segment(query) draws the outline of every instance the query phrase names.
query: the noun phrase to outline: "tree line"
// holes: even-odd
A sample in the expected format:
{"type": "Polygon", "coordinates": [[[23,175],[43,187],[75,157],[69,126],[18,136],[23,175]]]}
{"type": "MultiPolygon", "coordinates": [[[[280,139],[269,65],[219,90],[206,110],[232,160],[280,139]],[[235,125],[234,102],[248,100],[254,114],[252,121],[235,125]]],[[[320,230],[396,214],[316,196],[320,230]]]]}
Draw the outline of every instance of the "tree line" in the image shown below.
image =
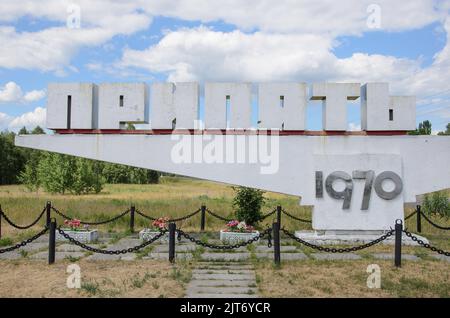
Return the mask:
{"type": "MultiPolygon", "coordinates": [[[[98,193],[102,190],[105,183],[115,184],[120,183],[141,184],[158,183],[160,175],[157,171],[104,162],[55,153],[18,147],[14,145],[15,132],[0,132],[0,185],[17,184],[23,184],[32,192],[43,188],[46,192],[63,194],[67,193],[76,194],[98,193]]],[[[29,132],[24,126],[18,133],[22,135],[29,134],[45,134],[44,130],[38,126],[29,132]]]]}

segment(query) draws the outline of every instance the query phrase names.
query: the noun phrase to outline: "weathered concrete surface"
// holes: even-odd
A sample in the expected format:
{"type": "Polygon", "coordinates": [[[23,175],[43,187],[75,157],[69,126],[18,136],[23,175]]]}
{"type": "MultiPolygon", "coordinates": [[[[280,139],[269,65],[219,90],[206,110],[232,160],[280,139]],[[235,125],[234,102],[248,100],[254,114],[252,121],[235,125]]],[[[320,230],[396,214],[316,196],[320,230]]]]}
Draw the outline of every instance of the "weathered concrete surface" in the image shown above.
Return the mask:
{"type": "Polygon", "coordinates": [[[239,261],[246,260],[250,258],[250,253],[205,253],[201,254],[201,260],[216,261],[222,261],[220,260],[227,261],[239,261]]]}
{"type": "Polygon", "coordinates": [[[315,253],[310,256],[317,260],[357,260],[362,259],[362,257],[356,254],[350,253],[338,253],[334,254],[328,253],[315,253]]]}
{"type": "MultiPolygon", "coordinates": [[[[373,257],[377,259],[389,260],[393,260],[395,257],[393,253],[375,253],[374,252],[373,257]]],[[[414,255],[408,254],[402,254],[401,259],[402,257],[402,260],[418,261],[422,258],[420,258],[414,255]]]]}
{"type": "MultiPolygon", "coordinates": [[[[306,260],[309,258],[303,253],[299,253],[280,253],[280,256],[281,260],[306,260]]],[[[255,254],[257,258],[261,258],[274,259],[274,254],[272,253],[257,253],[255,254]]]]}
{"type": "MultiPolygon", "coordinates": [[[[55,260],[63,260],[66,258],[71,257],[76,258],[80,258],[85,256],[85,253],[79,252],[56,252],[55,255],[55,260]]],[[[48,259],[48,251],[44,252],[40,252],[29,256],[30,258],[39,259],[48,259]]]]}

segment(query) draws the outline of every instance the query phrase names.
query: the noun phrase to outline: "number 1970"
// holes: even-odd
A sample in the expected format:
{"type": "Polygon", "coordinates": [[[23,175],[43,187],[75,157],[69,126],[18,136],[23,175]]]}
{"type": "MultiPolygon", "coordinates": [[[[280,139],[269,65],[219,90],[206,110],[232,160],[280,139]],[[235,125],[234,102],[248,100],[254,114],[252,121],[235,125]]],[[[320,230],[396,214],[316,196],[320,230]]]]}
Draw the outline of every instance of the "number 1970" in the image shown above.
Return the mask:
{"type": "MultiPolygon", "coordinates": [[[[363,197],[361,206],[361,210],[368,210],[370,200],[372,187],[380,198],[387,200],[391,200],[397,197],[402,192],[403,184],[399,175],[391,171],[385,171],[376,176],[373,170],[363,171],[357,170],[353,172],[351,177],[347,172],[340,171],[336,171],[328,175],[325,181],[325,189],[329,196],[335,199],[343,199],[343,209],[349,209],[351,201],[353,189],[353,179],[365,179],[365,183],[363,197]],[[345,184],[345,188],[341,191],[336,191],[333,187],[333,183],[337,180],[342,180],[345,184]],[[394,184],[394,188],[389,191],[385,191],[382,185],[385,180],[391,180],[394,184]]],[[[323,171],[315,171],[316,193],[316,198],[323,198],[323,171]]]]}

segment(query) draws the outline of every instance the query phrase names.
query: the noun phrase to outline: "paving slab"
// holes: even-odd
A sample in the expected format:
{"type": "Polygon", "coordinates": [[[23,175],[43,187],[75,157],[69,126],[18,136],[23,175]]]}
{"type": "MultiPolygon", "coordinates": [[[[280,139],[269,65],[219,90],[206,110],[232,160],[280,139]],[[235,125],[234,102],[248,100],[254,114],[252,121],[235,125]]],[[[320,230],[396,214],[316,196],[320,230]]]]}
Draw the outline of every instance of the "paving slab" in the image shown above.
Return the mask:
{"type": "Polygon", "coordinates": [[[226,280],[230,281],[239,280],[254,280],[255,278],[255,274],[253,273],[251,274],[192,274],[192,279],[195,280],[226,280]]]}
{"type": "MultiPolygon", "coordinates": [[[[281,260],[306,260],[309,258],[303,253],[299,253],[281,253],[280,256],[281,260]]],[[[274,258],[274,254],[272,253],[255,253],[255,256],[258,258],[265,258],[272,259],[274,258]]]]}
{"type": "Polygon", "coordinates": [[[253,287],[257,286],[255,280],[236,280],[232,281],[224,280],[194,280],[189,283],[187,288],[194,287],[199,287],[206,286],[204,287],[224,286],[233,287],[231,286],[242,287],[253,287]]]}
{"type": "Polygon", "coordinates": [[[110,250],[117,250],[126,249],[134,247],[143,243],[142,240],[133,238],[122,238],[117,242],[113,244],[109,244],[107,249],[110,250]]]}
{"type": "Polygon", "coordinates": [[[316,254],[311,254],[312,257],[317,260],[357,260],[362,259],[362,257],[356,254],[352,253],[314,253],[316,254]]]}
{"type": "MultiPolygon", "coordinates": [[[[84,257],[85,254],[81,252],[56,252],[55,255],[55,260],[63,260],[66,258],[70,257],[79,258],[84,257]]],[[[29,256],[30,258],[37,259],[48,259],[48,251],[44,251],[46,252],[40,252],[29,256]]]]}
{"type": "Polygon", "coordinates": [[[436,259],[444,261],[450,262],[450,257],[448,256],[447,256],[440,254],[431,254],[430,256],[436,259]]]}
{"type": "Polygon", "coordinates": [[[189,293],[205,294],[231,294],[235,293],[240,294],[245,294],[252,295],[256,294],[257,290],[256,288],[252,287],[240,287],[234,286],[232,287],[192,287],[189,289],[189,293]]]}
{"type": "MultiPolygon", "coordinates": [[[[143,260],[153,259],[164,260],[168,260],[169,255],[167,254],[169,253],[155,253],[151,252],[146,256],[142,257],[143,260]]],[[[192,254],[188,253],[176,253],[175,256],[176,259],[183,259],[190,260],[193,258],[192,254]]]]}
{"type": "Polygon", "coordinates": [[[197,264],[196,268],[198,269],[202,269],[221,270],[226,269],[233,270],[238,270],[242,269],[253,270],[255,266],[251,265],[231,264],[230,265],[226,264],[205,263],[204,263],[200,264],[197,264]]]}
{"type": "Polygon", "coordinates": [[[221,270],[213,269],[193,269],[192,272],[192,274],[250,274],[254,273],[254,270],[246,269],[219,269],[221,270]]]}
{"type": "Polygon", "coordinates": [[[120,260],[125,261],[132,261],[136,260],[137,256],[135,253],[127,253],[129,254],[122,255],[120,258],[120,260]]]}
{"type": "Polygon", "coordinates": [[[202,260],[214,261],[218,260],[229,261],[237,261],[246,260],[250,258],[250,253],[204,253],[200,255],[202,260]]]}
{"type": "MultiPolygon", "coordinates": [[[[7,260],[14,260],[22,258],[22,256],[18,250],[15,250],[13,251],[0,254],[0,259],[7,260]]],[[[7,247],[3,247],[1,248],[5,248],[7,247]]]]}
{"type": "Polygon", "coordinates": [[[35,252],[43,250],[48,250],[48,242],[32,242],[34,243],[30,243],[20,248],[19,250],[23,250],[29,252],[35,252]]]}
{"type": "MultiPolygon", "coordinates": [[[[270,247],[264,246],[257,246],[255,252],[260,253],[267,253],[272,252],[272,254],[274,250],[273,246],[269,248],[270,247]]],[[[293,251],[297,250],[296,246],[280,246],[280,251],[282,252],[293,251]]]]}
{"type": "MultiPolygon", "coordinates": [[[[393,253],[375,253],[374,252],[373,257],[377,259],[388,260],[393,260],[395,257],[393,253]]],[[[419,261],[420,259],[421,258],[414,255],[408,254],[402,254],[401,258],[404,260],[419,261]]]]}
{"type": "MultiPolygon", "coordinates": [[[[65,243],[65,244],[58,245],[56,248],[56,251],[67,252],[77,252],[84,251],[84,249],[79,246],[72,244],[65,243]]],[[[90,246],[92,246],[91,244],[90,246]]]]}
{"type": "Polygon", "coordinates": [[[120,255],[113,255],[96,253],[92,255],[91,255],[86,258],[86,260],[93,261],[107,261],[116,260],[120,260],[120,255]]]}
{"type": "MultiPolygon", "coordinates": [[[[194,251],[200,246],[194,245],[177,245],[175,250],[177,251],[175,252],[187,252],[194,251]]],[[[169,248],[168,245],[158,245],[153,248],[152,252],[161,253],[167,253],[169,252],[169,248]]]]}

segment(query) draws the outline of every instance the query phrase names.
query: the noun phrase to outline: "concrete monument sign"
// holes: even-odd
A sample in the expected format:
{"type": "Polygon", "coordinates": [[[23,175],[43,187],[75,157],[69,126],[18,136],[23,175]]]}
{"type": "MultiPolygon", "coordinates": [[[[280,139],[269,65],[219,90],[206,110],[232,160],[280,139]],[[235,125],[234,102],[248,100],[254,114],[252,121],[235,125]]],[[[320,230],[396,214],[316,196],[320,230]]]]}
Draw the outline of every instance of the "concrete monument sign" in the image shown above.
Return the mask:
{"type": "Polygon", "coordinates": [[[48,89],[47,128],[54,130],[54,135],[29,135],[16,137],[16,145],[122,164],[300,196],[302,205],[313,205],[313,229],[320,231],[384,231],[390,229],[397,219],[403,219],[403,203],[416,201],[417,195],[450,187],[450,136],[408,136],[405,132],[415,129],[415,98],[410,96],[390,96],[388,83],[317,83],[309,86],[305,83],[266,83],[257,85],[257,98],[251,83],[206,83],[204,89],[204,115],[200,118],[199,87],[197,83],[152,83],[150,92],[146,83],[108,84],[50,84],[48,89]],[[306,111],[308,98],[323,101],[323,131],[306,131],[306,111]],[[347,132],[347,101],[361,98],[361,132],[347,132]],[[125,123],[150,123],[152,130],[129,131],[124,129],[125,123]],[[257,107],[258,121],[257,128],[252,123],[255,103],[257,107]]]}

